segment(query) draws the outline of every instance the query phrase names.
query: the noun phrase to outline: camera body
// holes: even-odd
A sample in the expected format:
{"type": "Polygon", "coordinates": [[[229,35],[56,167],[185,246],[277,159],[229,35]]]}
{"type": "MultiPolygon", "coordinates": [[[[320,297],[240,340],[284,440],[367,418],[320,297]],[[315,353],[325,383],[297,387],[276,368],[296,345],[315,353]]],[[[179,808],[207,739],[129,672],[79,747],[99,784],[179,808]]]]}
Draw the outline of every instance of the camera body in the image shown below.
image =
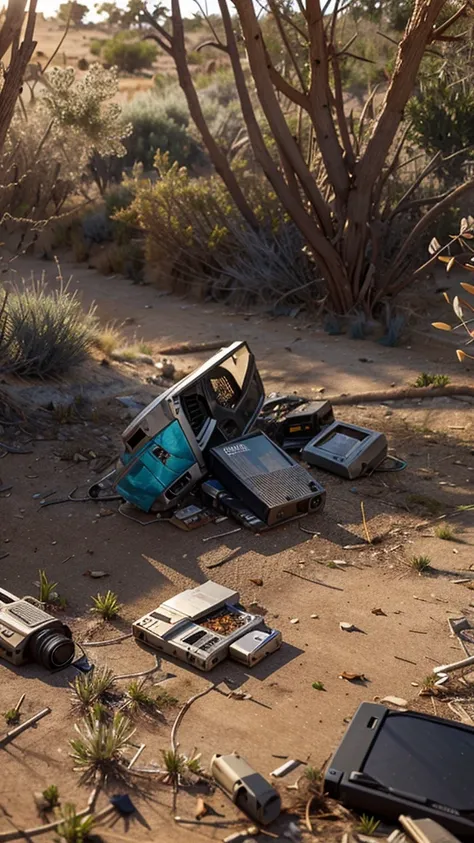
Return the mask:
{"type": "Polygon", "coordinates": [[[65,667],[72,662],[75,650],[71,632],[67,626],[58,619],[26,600],[21,599],[4,589],[0,589],[0,657],[16,666],[33,661],[48,669],[53,670],[65,667]]]}

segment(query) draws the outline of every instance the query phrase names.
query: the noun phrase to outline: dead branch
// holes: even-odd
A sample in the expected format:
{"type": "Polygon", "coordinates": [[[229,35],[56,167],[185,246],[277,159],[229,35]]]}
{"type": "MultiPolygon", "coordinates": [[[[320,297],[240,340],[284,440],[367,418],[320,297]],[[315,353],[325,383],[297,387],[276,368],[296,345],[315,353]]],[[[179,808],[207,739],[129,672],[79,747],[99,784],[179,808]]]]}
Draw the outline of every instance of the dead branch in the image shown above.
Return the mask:
{"type": "Polygon", "coordinates": [[[352,394],[342,394],[329,399],[331,403],[336,406],[341,405],[352,405],[360,403],[381,403],[385,401],[401,401],[409,399],[428,399],[441,396],[449,396],[464,395],[474,397],[474,387],[466,385],[449,384],[443,387],[436,387],[432,386],[422,387],[409,387],[403,388],[352,394]]]}

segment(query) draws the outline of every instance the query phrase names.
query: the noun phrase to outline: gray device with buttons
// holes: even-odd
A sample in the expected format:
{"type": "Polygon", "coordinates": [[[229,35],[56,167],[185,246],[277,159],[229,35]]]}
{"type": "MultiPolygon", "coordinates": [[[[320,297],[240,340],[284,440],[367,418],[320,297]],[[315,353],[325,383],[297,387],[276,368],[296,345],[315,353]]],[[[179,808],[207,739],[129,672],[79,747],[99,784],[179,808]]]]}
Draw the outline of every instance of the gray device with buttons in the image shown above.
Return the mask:
{"type": "Polygon", "coordinates": [[[314,437],[302,450],[302,458],[311,465],[343,477],[347,479],[355,479],[373,470],[387,458],[388,443],[384,434],[355,425],[343,422],[336,421],[314,437]]]}

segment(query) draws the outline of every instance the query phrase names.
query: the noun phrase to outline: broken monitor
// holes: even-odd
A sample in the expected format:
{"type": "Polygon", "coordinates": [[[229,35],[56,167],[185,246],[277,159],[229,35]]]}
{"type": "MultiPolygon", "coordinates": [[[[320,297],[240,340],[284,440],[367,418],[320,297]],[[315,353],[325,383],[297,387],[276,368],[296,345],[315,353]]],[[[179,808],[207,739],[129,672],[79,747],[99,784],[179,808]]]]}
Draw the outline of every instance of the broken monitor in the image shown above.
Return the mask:
{"type": "Polygon", "coordinates": [[[324,792],[358,812],[395,819],[401,814],[408,814],[414,818],[428,818],[436,821],[463,839],[474,841],[474,728],[459,722],[411,711],[394,711],[380,704],[361,703],[325,773],[324,792]]]}
{"type": "Polygon", "coordinates": [[[113,479],[116,491],[128,501],[144,511],[164,511],[174,508],[207,473],[205,453],[208,448],[239,436],[251,428],[264,402],[264,389],[253,355],[245,342],[235,342],[214,356],[209,361],[166,391],[147,406],[126,429],[122,436],[124,447],[119,466],[113,479]]]}
{"type": "Polygon", "coordinates": [[[388,444],[384,434],[352,424],[335,421],[310,441],[302,450],[302,457],[311,465],[349,479],[357,478],[377,468],[387,457],[388,444]]]}
{"type": "Polygon", "coordinates": [[[262,617],[248,612],[239,604],[239,592],[209,581],[197,587],[178,594],[135,622],[132,627],[135,638],[153,648],[176,658],[204,671],[210,670],[229,656],[250,667],[281,646],[281,633],[266,626],[262,617]]]}

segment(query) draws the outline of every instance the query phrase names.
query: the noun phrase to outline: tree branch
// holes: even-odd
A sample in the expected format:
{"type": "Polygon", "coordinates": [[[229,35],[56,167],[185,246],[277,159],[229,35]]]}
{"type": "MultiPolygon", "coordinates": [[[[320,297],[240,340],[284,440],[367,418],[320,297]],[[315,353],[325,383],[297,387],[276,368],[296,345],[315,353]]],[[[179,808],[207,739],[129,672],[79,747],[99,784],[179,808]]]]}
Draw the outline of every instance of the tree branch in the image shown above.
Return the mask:
{"type": "Polygon", "coordinates": [[[408,254],[411,246],[440,213],[453,204],[462,196],[474,189],[474,177],[448,193],[418,221],[402,245],[391,266],[384,289],[385,291],[389,290],[392,295],[396,295],[408,282],[405,278],[393,287],[390,286],[392,281],[396,278],[398,270],[404,259],[408,254]]]}
{"type": "Polygon", "coordinates": [[[349,191],[349,178],[330,108],[329,59],[323,20],[319,0],[306,0],[307,19],[310,42],[311,82],[309,95],[312,108],[311,116],[313,121],[318,145],[322,155],[329,179],[333,187],[338,203],[344,205],[349,191]]]}
{"type": "Polygon", "coordinates": [[[332,227],[330,211],[321,194],[301,154],[300,150],[291,133],[274,91],[266,58],[265,48],[260,27],[251,0],[234,0],[234,4],[237,10],[245,39],[248,57],[260,102],[279,148],[283,149],[287,160],[291,165],[299,180],[301,185],[323,226],[325,233],[331,231],[332,227]]]}
{"type": "Polygon", "coordinates": [[[295,56],[293,49],[281,20],[281,18],[275,4],[274,0],[268,0],[268,3],[286,49],[291,60],[301,86],[302,91],[306,95],[307,91],[304,79],[295,56]]]}
{"type": "Polygon", "coordinates": [[[267,148],[257,121],[244,76],[230,16],[226,0],[218,0],[224,25],[232,67],[243,114],[255,156],[286,210],[306,239],[321,269],[328,281],[328,287],[336,307],[343,309],[350,305],[350,291],[347,286],[345,269],[336,251],[331,245],[326,232],[331,230],[331,220],[319,219],[319,228],[308,213],[300,198],[294,194],[283,178],[267,148]]]}
{"type": "Polygon", "coordinates": [[[198,52],[205,48],[210,47],[217,49],[226,53],[229,53],[226,45],[219,41],[219,42],[208,40],[199,45],[194,49],[198,52]]]}

